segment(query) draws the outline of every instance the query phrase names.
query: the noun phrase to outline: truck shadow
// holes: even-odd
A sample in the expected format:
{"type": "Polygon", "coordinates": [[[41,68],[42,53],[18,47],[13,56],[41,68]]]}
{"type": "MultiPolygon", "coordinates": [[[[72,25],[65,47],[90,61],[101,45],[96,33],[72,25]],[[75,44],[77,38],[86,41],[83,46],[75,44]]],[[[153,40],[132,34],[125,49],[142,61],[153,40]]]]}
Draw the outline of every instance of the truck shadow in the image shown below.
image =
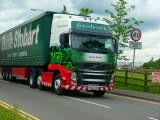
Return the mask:
{"type": "MultiPolygon", "coordinates": [[[[86,98],[93,98],[102,99],[106,99],[107,98],[108,100],[108,96],[106,95],[105,95],[101,97],[94,96],[92,92],[78,91],[65,91],[64,95],[70,97],[86,98]]],[[[7,81],[9,82],[17,84],[22,84],[20,85],[28,86],[29,89],[29,85],[27,81],[22,79],[17,79],[13,81],[11,82],[12,81],[7,81]]],[[[55,94],[53,90],[49,90],[51,89],[46,87],[43,91],[50,93],[54,93],[55,94]]],[[[2,79],[0,76],[1,81],[2,79]]],[[[4,81],[5,81],[7,80],[2,80],[4,81]]]]}
{"type": "Polygon", "coordinates": [[[110,98],[106,95],[109,93],[105,92],[107,93],[103,96],[102,97],[94,96],[95,95],[91,92],[79,91],[80,92],[76,91],[66,91],[64,95],[69,97],[73,97],[84,98],[92,98],[101,99],[105,99],[108,98],[106,99],[110,98]]]}
{"type": "Polygon", "coordinates": [[[28,86],[28,82],[26,80],[18,79],[17,81],[17,79],[13,81],[3,80],[1,76],[0,75],[0,80],[3,81],[7,81],[13,83],[21,84],[27,86],[28,86]]]}
{"type": "Polygon", "coordinates": [[[21,79],[17,79],[12,82],[14,82],[18,84],[24,85],[29,87],[29,83],[25,80],[21,79]]]}

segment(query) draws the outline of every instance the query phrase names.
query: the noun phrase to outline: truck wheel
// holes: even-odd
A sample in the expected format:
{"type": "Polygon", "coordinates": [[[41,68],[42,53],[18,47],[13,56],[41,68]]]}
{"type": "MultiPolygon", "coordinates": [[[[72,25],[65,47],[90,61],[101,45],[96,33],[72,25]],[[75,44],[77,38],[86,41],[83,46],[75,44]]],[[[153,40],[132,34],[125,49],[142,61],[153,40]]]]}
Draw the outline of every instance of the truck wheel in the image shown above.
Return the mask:
{"type": "Polygon", "coordinates": [[[59,73],[55,76],[54,85],[53,84],[54,90],[57,95],[63,95],[64,93],[64,89],[61,88],[61,77],[59,73]]]}
{"type": "Polygon", "coordinates": [[[10,81],[12,81],[12,76],[11,72],[8,72],[7,80],[10,81]]]}
{"type": "Polygon", "coordinates": [[[9,71],[6,71],[5,75],[6,73],[6,79],[8,82],[9,78],[9,71]]]}
{"type": "Polygon", "coordinates": [[[14,82],[15,81],[15,77],[12,76],[12,72],[10,71],[9,71],[7,80],[11,82],[14,82]]]}
{"type": "Polygon", "coordinates": [[[43,84],[42,83],[42,77],[41,73],[38,73],[37,78],[37,87],[41,90],[45,89],[44,88],[43,84]]]}
{"type": "Polygon", "coordinates": [[[6,80],[6,72],[4,70],[2,73],[2,79],[5,80],[6,80]]]}
{"type": "Polygon", "coordinates": [[[105,91],[93,91],[94,95],[98,97],[100,97],[104,95],[105,93],[105,91]]]}
{"type": "Polygon", "coordinates": [[[29,73],[29,75],[28,79],[30,88],[36,88],[36,72],[32,71],[29,73]]]}

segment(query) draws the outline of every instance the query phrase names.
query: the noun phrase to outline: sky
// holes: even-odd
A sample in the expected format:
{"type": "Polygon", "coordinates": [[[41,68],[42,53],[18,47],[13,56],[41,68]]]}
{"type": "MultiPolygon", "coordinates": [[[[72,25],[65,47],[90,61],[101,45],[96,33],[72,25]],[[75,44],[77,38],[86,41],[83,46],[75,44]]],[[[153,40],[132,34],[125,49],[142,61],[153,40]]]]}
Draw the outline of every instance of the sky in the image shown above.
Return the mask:
{"type": "MultiPolygon", "coordinates": [[[[97,17],[108,17],[106,13],[105,14],[105,10],[112,10],[111,3],[117,1],[115,0],[0,0],[0,33],[21,23],[39,14],[43,11],[60,11],[63,9],[63,5],[66,5],[67,9],[70,13],[77,14],[80,8],[85,7],[92,9],[95,13],[90,16],[97,17]],[[29,9],[38,9],[43,10],[41,11],[32,11],[29,9]]],[[[137,27],[141,30],[142,34],[142,37],[140,41],[141,43],[142,41],[142,49],[138,50],[136,50],[136,56],[135,61],[138,62],[144,62],[148,61],[153,57],[156,61],[156,59],[160,58],[160,14],[159,16],[160,8],[160,1],[158,0],[127,0],[128,4],[130,5],[134,5],[136,6],[135,10],[133,10],[129,12],[130,16],[135,18],[139,20],[143,20],[145,22],[139,26],[137,27]]],[[[132,61],[133,55],[133,50],[128,48],[125,51],[125,53],[130,60],[131,61],[132,61]]]]}

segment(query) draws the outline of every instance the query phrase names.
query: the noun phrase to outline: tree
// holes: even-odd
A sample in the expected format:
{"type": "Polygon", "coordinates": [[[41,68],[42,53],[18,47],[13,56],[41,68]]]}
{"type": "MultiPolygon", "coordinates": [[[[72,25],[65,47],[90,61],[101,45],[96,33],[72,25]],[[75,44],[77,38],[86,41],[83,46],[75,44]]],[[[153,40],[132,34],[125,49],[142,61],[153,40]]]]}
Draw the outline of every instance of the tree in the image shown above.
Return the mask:
{"type": "Polygon", "coordinates": [[[144,69],[145,68],[148,69],[153,68],[154,64],[154,58],[153,57],[147,62],[146,62],[142,65],[144,69]]]}
{"type": "Polygon", "coordinates": [[[128,47],[129,39],[130,41],[129,35],[131,31],[134,27],[139,25],[140,24],[144,22],[140,20],[136,20],[135,18],[131,17],[129,17],[128,12],[128,11],[136,9],[135,8],[135,6],[131,5],[133,6],[128,6],[128,2],[127,4],[126,0],[117,0],[116,3],[112,3],[111,6],[113,7],[113,11],[107,10],[106,11],[107,15],[108,13],[110,17],[110,19],[105,19],[109,24],[112,30],[113,34],[114,37],[118,40],[119,46],[118,59],[123,60],[128,60],[124,54],[123,55],[124,49],[124,48],[128,47]]]}
{"type": "Polygon", "coordinates": [[[154,57],[152,57],[149,62],[154,62],[154,57]]]}
{"type": "Polygon", "coordinates": [[[83,6],[80,10],[79,16],[80,15],[85,16],[89,16],[88,15],[93,13],[93,10],[89,8],[85,8],[83,6]]]}
{"type": "Polygon", "coordinates": [[[155,69],[160,69],[160,58],[154,61],[154,59],[152,57],[150,61],[149,59],[149,61],[144,63],[142,66],[143,68],[152,69],[150,68],[155,69]]]}
{"type": "Polygon", "coordinates": [[[63,6],[63,10],[60,12],[63,14],[68,14],[67,8],[64,4],[63,6]]]}

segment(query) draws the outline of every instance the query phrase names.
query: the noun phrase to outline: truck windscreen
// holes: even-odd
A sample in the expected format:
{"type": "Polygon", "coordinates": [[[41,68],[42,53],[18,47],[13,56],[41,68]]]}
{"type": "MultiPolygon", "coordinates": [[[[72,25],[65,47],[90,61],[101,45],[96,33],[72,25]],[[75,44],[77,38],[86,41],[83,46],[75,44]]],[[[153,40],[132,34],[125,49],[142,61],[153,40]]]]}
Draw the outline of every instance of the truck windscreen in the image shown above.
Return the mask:
{"type": "Polygon", "coordinates": [[[72,48],[78,50],[86,52],[100,53],[111,54],[115,52],[114,45],[115,44],[113,39],[111,37],[103,36],[94,35],[84,34],[79,34],[75,33],[77,34],[73,33],[75,34],[71,34],[71,38],[72,48]]]}

